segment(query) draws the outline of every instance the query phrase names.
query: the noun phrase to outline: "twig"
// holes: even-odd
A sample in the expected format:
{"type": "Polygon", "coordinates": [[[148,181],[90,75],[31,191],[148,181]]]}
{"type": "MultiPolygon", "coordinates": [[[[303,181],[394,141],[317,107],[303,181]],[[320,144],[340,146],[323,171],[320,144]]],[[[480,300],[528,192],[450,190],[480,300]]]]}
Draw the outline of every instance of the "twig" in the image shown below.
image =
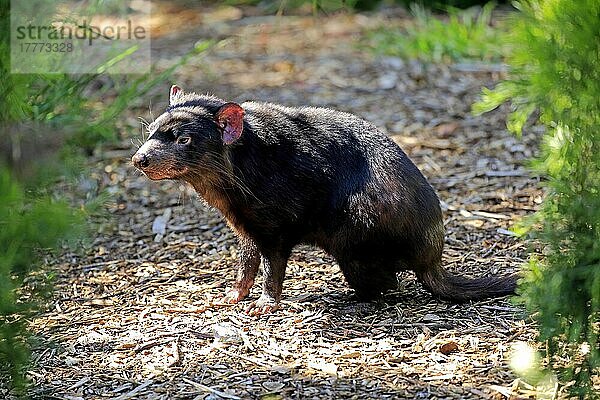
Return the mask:
{"type": "Polygon", "coordinates": [[[152,380],[148,380],[146,381],[129,392],[122,395],[114,399],[115,400],[125,400],[131,398],[138,393],[153,383],[153,381],[152,380]]]}
{"type": "Polygon", "coordinates": [[[146,342],[141,344],[135,348],[134,349],[135,352],[138,352],[149,349],[149,348],[165,344],[177,339],[172,337],[171,338],[163,339],[157,339],[146,342]]]}
{"type": "Polygon", "coordinates": [[[237,396],[220,391],[199,383],[188,379],[186,378],[182,378],[184,382],[185,382],[193,386],[198,389],[212,393],[220,397],[233,400],[241,400],[241,398],[237,396]]]}
{"type": "Polygon", "coordinates": [[[485,175],[489,177],[529,177],[530,175],[528,171],[524,169],[518,169],[516,170],[504,171],[500,171],[490,170],[485,172],[485,175]]]}
{"type": "Polygon", "coordinates": [[[270,368],[272,366],[271,365],[260,360],[255,358],[242,355],[233,353],[229,351],[219,347],[214,347],[218,350],[232,357],[234,357],[242,359],[264,367],[270,368]]]}
{"type": "Polygon", "coordinates": [[[86,376],[68,388],[67,390],[73,390],[79,388],[84,385],[89,381],[91,380],[91,378],[87,376],[86,376]]]}
{"type": "Polygon", "coordinates": [[[179,340],[178,338],[177,338],[173,341],[172,346],[172,351],[174,358],[174,360],[168,364],[168,368],[178,365],[180,362],[179,340]]]}

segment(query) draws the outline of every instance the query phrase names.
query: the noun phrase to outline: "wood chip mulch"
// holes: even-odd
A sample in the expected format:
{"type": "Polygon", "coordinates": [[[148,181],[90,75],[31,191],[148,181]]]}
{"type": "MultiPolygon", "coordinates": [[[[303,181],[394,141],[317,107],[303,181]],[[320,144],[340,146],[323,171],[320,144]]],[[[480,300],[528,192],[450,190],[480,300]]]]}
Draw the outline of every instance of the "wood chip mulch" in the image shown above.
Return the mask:
{"type": "MultiPolygon", "coordinates": [[[[151,182],[134,171],[127,161],[136,148],[128,145],[139,137],[138,115],[146,116],[147,98],[141,108],[133,108],[123,127],[126,145],[101,152],[89,181],[112,195],[93,243],[81,253],[68,253],[48,261],[57,274],[52,307],[30,323],[37,339],[31,372],[33,399],[153,399],[456,398],[525,398],[537,390],[518,378],[508,366],[512,345],[520,341],[535,344],[535,327],[522,308],[505,298],[457,305],[431,298],[410,273],[401,275],[399,289],[378,302],[357,303],[333,259],[316,248],[301,246],[291,256],[284,288],[283,310],[261,317],[249,317],[243,311],[249,300],[230,307],[217,302],[234,278],[236,240],[217,212],[206,207],[187,186],[174,182],[151,182]]],[[[381,14],[333,15],[326,18],[246,16],[244,12],[155,40],[155,63],[164,65],[190,45],[189,36],[224,36],[230,39],[178,70],[178,84],[238,101],[250,98],[286,103],[324,105],[356,113],[374,122],[404,148],[437,190],[444,210],[447,234],[444,260],[447,269],[469,276],[506,274],[517,271],[528,258],[527,246],[508,229],[535,210],[543,199],[539,178],[531,175],[524,165],[536,150],[541,130],[534,125],[518,140],[505,131],[506,108],[475,118],[469,112],[483,85],[490,86],[503,76],[499,69],[475,65],[429,65],[375,56],[356,45],[365,29],[383,23],[399,23],[404,16],[386,17],[381,14]]],[[[170,82],[166,81],[159,98],[153,101],[155,114],[163,107],[170,82]]],[[[260,278],[249,299],[258,297],[260,278]]]]}

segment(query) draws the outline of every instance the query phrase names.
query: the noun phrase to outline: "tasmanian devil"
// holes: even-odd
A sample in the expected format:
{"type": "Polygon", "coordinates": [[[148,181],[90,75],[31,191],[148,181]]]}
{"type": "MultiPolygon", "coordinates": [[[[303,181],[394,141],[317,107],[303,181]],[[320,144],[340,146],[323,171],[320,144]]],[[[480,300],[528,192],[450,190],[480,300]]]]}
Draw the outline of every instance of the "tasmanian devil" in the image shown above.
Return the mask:
{"type": "Polygon", "coordinates": [[[170,90],[170,103],[165,112],[149,125],[149,138],[132,158],[133,164],[152,180],[175,179],[189,182],[208,204],[220,210],[239,239],[239,268],[234,286],[225,295],[225,302],[236,303],[247,296],[254,282],[261,260],[264,280],[261,297],[248,307],[248,312],[258,314],[274,310],[280,301],[287,261],[294,246],[301,243],[318,245],[336,259],[348,283],[361,299],[369,300],[397,286],[397,271],[413,270],[422,284],[436,296],[455,301],[463,301],[514,293],[516,275],[472,279],[451,275],[441,265],[444,236],[442,213],[434,190],[400,147],[368,122],[354,115],[325,108],[306,107],[294,108],[275,104],[251,102],[236,104],[211,96],[186,93],[176,85],[170,90]]]}

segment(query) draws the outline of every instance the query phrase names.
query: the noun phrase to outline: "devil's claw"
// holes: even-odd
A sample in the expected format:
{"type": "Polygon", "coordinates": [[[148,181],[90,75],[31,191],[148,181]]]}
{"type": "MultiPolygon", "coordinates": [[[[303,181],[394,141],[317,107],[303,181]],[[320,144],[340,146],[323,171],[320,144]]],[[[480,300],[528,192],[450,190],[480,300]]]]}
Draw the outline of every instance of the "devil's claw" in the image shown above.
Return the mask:
{"type": "Polygon", "coordinates": [[[227,291],[222,300],[223,303],[231,304],[235,304],[242,300],[243,299],[248,296],[249,292],[249,290],[248,289],[236,288],[232,288],[227,291]]]}
{"type": "Polygon", "coordinates": [[[253,302],[247,307],[246,312],[250,315],[257,316],[274,312],[280,308],[279,303],[272,298],[267,296],[261,296],[259,299],[253,302]]]}

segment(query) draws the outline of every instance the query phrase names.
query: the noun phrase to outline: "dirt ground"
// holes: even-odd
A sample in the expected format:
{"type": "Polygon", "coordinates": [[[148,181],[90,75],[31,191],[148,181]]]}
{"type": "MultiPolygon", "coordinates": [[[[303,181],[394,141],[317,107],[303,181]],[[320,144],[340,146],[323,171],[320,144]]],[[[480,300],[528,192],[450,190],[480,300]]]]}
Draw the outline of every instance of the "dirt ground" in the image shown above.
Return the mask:
{"type": "MultiPolygon", "coordinates": [[[[31,396],[46,399],[134,399],[475,398],[523,398],[530,388],[508,368],[511,345],[521,341],[534,343],[535,329],[523,310],[505,298],[458,305],[434,299],[408,273],[400,276],[400,288],[377,303],[357,303],[332,258],[315,248],[299,247],[291,258],[284,287],[283,310],[260,317],[250,317],[243,312],[249,301],[258,297],[260,278],[248,300],[233,306],[219,305],[217,301],[234,279],[236,243],[217,211],[207,208],[190,189],[177,182],[151,182],[129,166],[129,158],[141,136],[137,115],[150,119],[147,99],[135,106],[123,124],[124,146],[100,153],[89,184],[113,194],[92,247],[83,254],[66,254],[48,261],[57,272],[55,298],[50,309],[31,323],[39,344],[34,348],[31,396]]],[[[321,105],[353,112],[373,122],[403,147],[437,190],[445,211],[446,233],[445,268],[470,276],[514,273],[527,258],[527,247],[507,229],[537,208],[542,196],[538,180],[525,170],[524,164],[535,149],[540,130],[533,126],[518,140],[506,132],[504,108],[477,118],[469,112],[483,85],[490,86],[503,76],[503,66],[478,64],[430,65],[375,56],[360,45],[361,33],[381,23],[402,24],[406,15],[397,10],[376,14],[285,17],[255,15],[250,8],[179,9],[174,5],[160,9],[154,44],[154,64],[164,69],[203,38],[225,39],[210,51],[194,57],[176,73],[177,83],[186,89],[212,93],[232,101],[255,99],[294,105],[321,105]]],[[[150,108],[156,116],[166,104],[169,81],[150,108]]]]}

